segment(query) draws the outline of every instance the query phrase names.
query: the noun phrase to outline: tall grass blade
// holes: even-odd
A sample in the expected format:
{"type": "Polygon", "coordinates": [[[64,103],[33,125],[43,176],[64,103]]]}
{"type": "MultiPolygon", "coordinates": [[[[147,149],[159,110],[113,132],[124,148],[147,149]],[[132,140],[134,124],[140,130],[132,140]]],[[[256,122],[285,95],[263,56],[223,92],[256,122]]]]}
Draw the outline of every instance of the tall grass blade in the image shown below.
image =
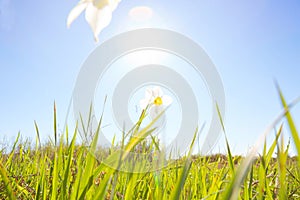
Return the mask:
{"type": "Polygon", "coordinates": [[[3,181],[5,185],[5,188],[4,188],[6,191],[7,195],[10,200],[16,200],[16,198],[13,192],[11,184],[7,176],[6,170],[4,168],[1,162],[0,164],[0,174],[3,181]]]}
{"type": "Polygon", "coordinates": [[[52,189],[51,196],[51,200],[56,200],[57,198],[58,181],[58,156],[56,151],[55,154],[53,166],[53,170],[51,174],[52,176],[52,184],[51,191],[52,189]]]}
{"type": "Polygon", "coordinates": [[[278,153],[277,151],[278,156],[278,160],[279,176],[279,199],[282,200],[287,200],[288,198],[287,193],[286,176],[286,167],[287,155],[287,151],[284,150],[284,141],[282,136],[281,138],[281,143],[277,145],[278,153]]]}
{"type": "Polygon", "coordinates": [[[57,116],[56,109],[56,104],[54,101],[54,122],[53,127],[54,125],[53,129],[54,127],[54,143],[56,147],[57,144],[57,118],[56,114],[57,116]]]}
{"type": "MultiPolygon", "coordinates": [[[[96,159],[95,156],[96,147],[98,142],[98,138],[101,130],[101,126],[103,117],[103,111],[96,131],[93,139],[90,146],[85,163],[85,166],[83,170],[84,175],[80,181],[79,194],[80,199],[84,197],[84,195],[89,189],[92,185],[93,181],[93,171],[95,164],[96,159]]],[[[92,111],[93,110],[90,110],[90,116],[92,111]]]]}
{"type": "MultiPolygon", "coordinates": [[[[277,85],[277,90],[278,90],[281,102],[282,105],[287,112],[286,113],[286,119],[287,119],[290,130],[294,143],[295,144],[298,156],[300,156],[300,141],[298,132],[296,128],[296,126],[292,117],[291,112],[290,114],[290,109],[284,97],[278,84],[277,85]]],[[[298,166],[300,170],[300,159],[298,159],[298,166]]]]}
{"type": "Polygon", "coordinates": [[[279,114],[275,119],[266,129],[259,139],[258,139],[256,143],[248,155],[247,155],[238,168],[235,175],[230,182],[223,195],[223,198],[226,199],[233,200],[237,199],[239,194],[240,186],[246,177],[250,169],[255,158],[256,154],[261,144],[263,140],[264,142],[266,137],[274,127],[281,121],[284,116],[286,112],[286,110],[285,110],[279,114]]]}
{"type": "Polygon", "coordinates": [[[228,156],[228,157],[230,168],[233,173],[235,172],[233,159],[229,144],[226,133],[225,127],[223,121],[223,116],[222,118],[221,114],[218,104],[216,104],[216,106],[220,122],[225,136],[226,145],[228,156]]]}
{"type": "Polygon", "coordinates": [[[67,152],[68,158],[67,163],[64,174],[63,183],[62,192],[62,196],[66,196],[67,194],[67,190],[70,186],[69,181],[71,175],[70,172],[71,167],[73,158],[73,154],[74,152],[76,139],[77,133],[77,126],[74,132],[73,138],[67,152]]]}
{"type": "MultiPolygon", "coordinates": [[[[36,144],[37,142],[36,147],[39,147],[37,146],[41,147],[41,143],[39,129],[37,124],[35,120],[34,122],[36,133],[37,139],[36,144]]],[[[38,148],[35,149],[38,150],[38,148]]]]}
{"type": "Polygon", "coordinates": [[[196,137],[198,133],[198,128],[197,128],[194,134],[193,140],[192,140],[188,154],[187,159],[185,162],[184,166],[178,178],[177,183],[176,182],[175,188],[171,196],[171,199],[177,200],[180,199],[180,195],[183,189],[184,185],[189,173],[190,169],[192,165],[191,159],[191,155],[193,150],[194,142],[195,144],[196,137]]]}

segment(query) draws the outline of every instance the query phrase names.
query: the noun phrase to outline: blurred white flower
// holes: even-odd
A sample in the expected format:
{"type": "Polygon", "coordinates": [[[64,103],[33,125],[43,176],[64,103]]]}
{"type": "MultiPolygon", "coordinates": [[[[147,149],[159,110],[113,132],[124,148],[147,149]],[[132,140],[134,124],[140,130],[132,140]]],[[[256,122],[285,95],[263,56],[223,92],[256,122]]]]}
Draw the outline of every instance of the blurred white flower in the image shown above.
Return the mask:
{"type": "Polygon", "coordinates": [[[167,95],[164,95],[163,92],[160,87],[157,86],[151,89],[149,88],[146,89],[145,94],[145,98],[140,101],[140,105],[141,109],[146,109],[148,105],[150,110],[150,115],[152,119],[156,118],[156,116],[160,114],[166,106],[169,106],[172,102],[173,101],[171,97],[167,95]]]}
{"type": "Polygon", "coordinates": [[[67,19],[67,26],[70,27],[70,26],[75,19],[85,10],[85,18],[86,20],[90,26],[93,32],[95,41],[98,42],[98,36],[101,31],[107,26],[108,26],[112,18],[112,13],[116,8],[121,0],[81,0],[70,12],[67,19]]]}

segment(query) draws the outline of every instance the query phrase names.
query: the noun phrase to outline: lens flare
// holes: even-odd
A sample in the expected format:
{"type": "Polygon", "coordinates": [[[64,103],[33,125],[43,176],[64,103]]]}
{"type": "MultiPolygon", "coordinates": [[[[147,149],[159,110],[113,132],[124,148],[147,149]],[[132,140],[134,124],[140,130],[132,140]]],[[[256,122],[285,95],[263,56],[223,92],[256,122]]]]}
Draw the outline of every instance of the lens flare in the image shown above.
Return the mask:
{"type": "Polygon", "coordinates": [[[137,6],[139,7],[135,7],[130,10],[128,14],[129,16],[132,20],[141,22],[142,21],[146,21],[152,18],[153,14],[153,10],[149,7],[145,6],[137,6]]]}

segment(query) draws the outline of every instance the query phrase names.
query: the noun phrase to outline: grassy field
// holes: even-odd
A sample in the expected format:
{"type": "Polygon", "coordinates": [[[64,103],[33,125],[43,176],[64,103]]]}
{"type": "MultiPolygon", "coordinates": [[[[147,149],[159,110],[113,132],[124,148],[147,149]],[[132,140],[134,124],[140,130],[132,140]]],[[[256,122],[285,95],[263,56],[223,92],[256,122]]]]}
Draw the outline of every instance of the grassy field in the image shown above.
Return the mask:
{"type": "MultiPolygon", "coordinates": [[[[101,121],[92,141],[88,144],[76,144],[77,128],[72,132],[73,137],[70,142],[68,129],[59,139],[57,135],[56,120],[56,111],[54,111],[54,140],[48,144],[40,145],[38,128],[36,124],[37,138],[36,145],[32,147],[31,142],[19,142],[17,138],[11,150],[7,152],[3,149],[0,153],[0,199],[131,199],[300,199],[300,161],[297,156],[293,157],[288,156],[290,145],[295,145],[298,156],[300,151],[300,144],[299,135],[289,111],[289,107],[279,91],[282,104],[285,109],[284,116],[287,120],[292,137],[292,141],[285,144],[282,134],[282,126],[278,129],[275,140],[270,142],[269,149],[265,141],[263,151],[256,155],[255,148],[247,157],[232,156],[227,140],[227,155],[200,156],[191,154],[191,150],[186,155],[179,159],[173,160],[160,156],[160,148],[154,137],[151,143],[144,142],[144,138],[151,136],[151,124],[142,130],[138,128],[139,121],[136,127],[132,129],[131,136],[129,140],[120,144],[114,144],[108,149],[99,149],[96,144],[101,125],[101,121]],[[143,174],[140,169],[144,169],[143,174]]],[[[194,143],[192,140],[190,150],[194,143]]]]}

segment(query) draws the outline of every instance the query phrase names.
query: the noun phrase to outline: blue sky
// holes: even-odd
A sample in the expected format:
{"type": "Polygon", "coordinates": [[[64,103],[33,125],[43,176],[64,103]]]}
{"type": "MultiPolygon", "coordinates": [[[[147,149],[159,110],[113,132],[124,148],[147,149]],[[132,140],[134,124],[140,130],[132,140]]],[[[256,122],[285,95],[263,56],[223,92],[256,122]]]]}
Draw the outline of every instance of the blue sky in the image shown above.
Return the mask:
{"type": "MultiPolygon", "coordinates": [[[[120,33],[130,30],[147,27],[170,29],[188,36],[199,44],[211,58],[221,75],[225,89],[227,106],[225,122],[228,138],[234,153],[239,154],[245,153],[255,142],[265,128],[281,110],[280,104],[273,80],[278,81],[286,97],[290,101],[300,95],[299,77],[300,73],[300,2],[296,0],[280,1],[263,0],[245,1],[226,0],[222,1],[196,0],[187,1],[157,0],[123,0],[114,13],[111,24],[100,33],[100,43],[120,33]],[[128,13],[134,6],[149,6],[154,12],[152,19],[142,22],[136,22],[128,17],[128,13]]],[[[72,0],[32,1],[0,0],[0,93],[0,139],[4,141],[13,141],[19,130],[24,138],[28,137],[35,138],[34,119],[39,124],[41,135],[45,138],[52,134],[53,105],[54,99],[57,103],[59,128],[63,129],[65,117],[76,79],[82,63],[98,44],[94,42],[92,33],[82,15],[73,24],[69,30],[66,26],[66,19],[69,12],[78,1],[72,0]]],[[[296,106],[293,112],[297,124],[300,124],[300,106],[296,106]]],[[[216,147],[216,151],[225,152],[224,140],[222,137],[216,147]]]]}

